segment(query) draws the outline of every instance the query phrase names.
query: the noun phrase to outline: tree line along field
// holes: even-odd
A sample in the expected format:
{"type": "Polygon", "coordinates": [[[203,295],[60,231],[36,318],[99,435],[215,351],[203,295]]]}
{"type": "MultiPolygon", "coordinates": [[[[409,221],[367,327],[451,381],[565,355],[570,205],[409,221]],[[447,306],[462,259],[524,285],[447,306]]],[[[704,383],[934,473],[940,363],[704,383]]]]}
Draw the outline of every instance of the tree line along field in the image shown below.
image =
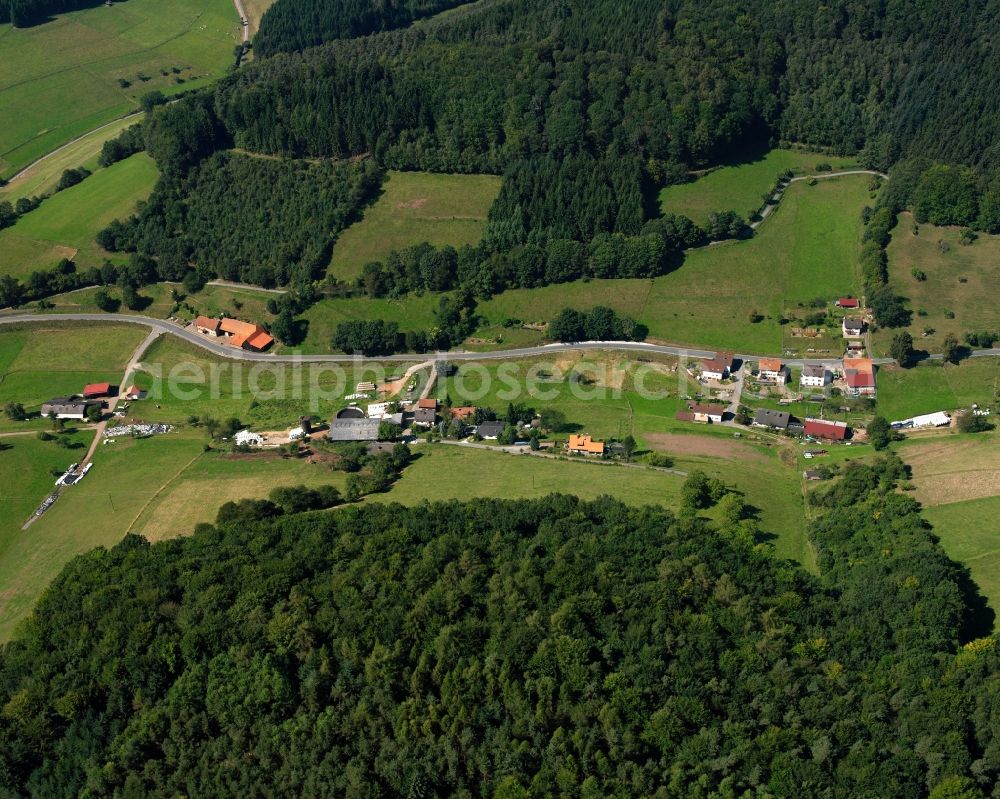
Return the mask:
{"type": "MultiPolygon", "coordinates": [[[[479,304],[478,311],[489,323],[474,335],[487,338],[504,335],[503,320],[510,318],[530,322],[548,322],[563,306],[585,310],[597,305],[607,305],[648,325],[651,338],[695,346],[729,348],[743,352],[780,353],[784,336],[779,321],[786,306],[820,297],[831,298],[844,294],[857,294],[857,256],[861,224],[860,210],[868,197],[868,176],[833,177],[810,187],[803,182],[790,186],[780,204],[751,240],[730,242],[689,252],[683,264],[671,273],[655,279],[583,280],[531,289],[512,289],[479,304]],[[765,318],[755,324],[749,319],[754,310],[765,318]]],[[[309,325],[307,351],[325,351],[338,323],[349,319],[380,318],[397,321],[401,330],[432,327],[437,298],[426,294],[397,300],[360,298],[323,300],[305,313],[309,325]]]]}
{"type": "Polygon", "coordinates": [[[846,169],[856,166],[856,161],[842,157],[828,156],[809,150],[779,148],[760,153],[748,160],[720,166],[706,172],[690,182],[670,185],[660,190],[658,197],[660,210],[666,214],[686,215],[698,224],[706,224],[710,213],[731,210],[748,219],[762,207],[764,195],[772,190],[779,175],[789,170],[797,174],[815,174],[817,165],[828,164],[834,169],[846,169]]]}
{"type": "Polygon", "coordinates": [[[152,159],[144,153],[139,153],[106,168],[98,170],[81,182],[46,199],[35,209],[19,218],[13,226],[0,230],[0,273],[25,279],[32,271],[50,269],[63,258],[74,260],[78,268],[99,266],[108,255],[95,241],[96,234],[113,220],[131,214],[138,202],[147,198],[157,180],[158,172],[152,159]]]}
{"type": "Polygon", "coordinates": [[[390,252],[423,242],[438,246],[450,245],[456,248],[466,244],[474,245],[481,239],[490,207],[499,192],[501,178],[489,175],[458,175],[389,171],[382,185],[380,197],[363,211],[363,219],[341,233],[333,248],[328,273],[341,280],[352,281],[361,274],[362,267],[370,261],[383,261],[390,252]]]}
{"type": "MultiPolygon", "coordinates": [[[[912,213],[900,213],[887,251],[890,282],[905,299],[913,317],[909,329],[917,348],[940,353],[945,336],[952,334],[961,339],[964,332],[1000,329],[1000,235],[981,234],[970,244],[961,244],[959,227],[940,227],[929,224],[914,224],[912,213]]],[[[893,331],[883,330],[875,338],[883,350],[887,350],[893,331]]]]}
{"type": "Polygon", "coordinates": [[[155,89],[170,94],[214,82],[233,62],[233,48],[238,43],[239,25],[233,5],[227,0],[131,0],[63,14],[45,23],[19,30],[5,25],[0,33],[0,150],[0,176],[7,177],[54,148],[135,109],[140,96],[155,89]]]}

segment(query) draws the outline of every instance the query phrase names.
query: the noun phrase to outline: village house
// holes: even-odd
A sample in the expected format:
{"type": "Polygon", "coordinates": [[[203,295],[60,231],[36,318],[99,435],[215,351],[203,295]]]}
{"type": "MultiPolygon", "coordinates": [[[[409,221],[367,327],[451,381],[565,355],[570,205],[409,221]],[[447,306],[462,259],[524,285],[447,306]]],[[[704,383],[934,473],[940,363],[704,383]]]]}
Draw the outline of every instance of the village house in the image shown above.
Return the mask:
{"type": "Polygon", "coordinates": [[[194,320],[194,325],[200,334],[214,337],[218,337],[220,333],[220,319],[212,318],[200,315],[194,320]]]}
{"type": "Polygon", "coordinates": [[[845,309],[858,309],[860,306],[860,302],[857,298],[843,297],[836,300],[836,306],[845,309]]]}
{"type": "MultiPolygon", "coordinates": [[[[717,404],[710,404],[688,403],[688,410],[694,416],[690,421],[705,423],[721,423],[725,413],[725,406],[717,404]]],[[[681,418],[679,413],[677,418],[681,418]]]]}
{"type": "Polygon", "coordinates": [[[734,361],[734,356],[730,353],[718,353],[713,359],[706,359],[701,362],[701,374],[703,378],[713,380],[722,380],[729,377],[733,369],[734,361]]]}
{"type": "Polygon", "coordinates": [[[761,408],[756,411],[753,423],[754,426],[780,430],[787,430],[791,419],[791,413],[764,408],[761,408]]]}
{"type": "Polygon", "coordinates": [[[805,470],[802,477],[808,481],[818,481],[824,479],[824,474],[821,470],[813,469],[811,470],[805,470]]]}
{"type": "Polygon", "coordinates": [[[475,415],[477,409],[476,406],[459,406],[451,408],[450,415],[451,419],[463,421],[467,420],[475,415]]]}
{"type": "Polygon", "coordinates": [[[504,423],[500,421],[483,421],[478,427],[476,432],[480,438],[487,440],[496,440],[499,435],[502,431],[504,427],[504,423]]]}
{"type": "Polygon", "coordinates": [[[864,328],[864,320],[852,317],[844,317],[842,321],[842,333],[845,338],[855,337],[859,337],[863,334],[864,328]]]}
{"type": "Polygon", "coordinates": [[[761,382],[773,383],[779,385],[783,385],[787,382],[788,374],[780,359],[761,358],[758,363],[758,377],[761,382]]]}
{"type": "Polygon", "coordinates": [[[877,392],[874,362],[869,358],[844,358],[843,363],[843,372],[846,385],[845,394],[852,397],[875,397],[877,392]]]}
{"type": "Polygon", "coordinates": [[[223,318],[220,322],[220,330],[229,337],[228,344],[243,349],[260,352],[271,346],[274,340],[263,328],[257,325],[229,318],[223,318]]]}
{"type": "Polygon", "coordinates": [[[146,395],[146,391],[142,389],[137,385],[134,384],[126,390],[124,395],[126,399],[132,401],[145,399],[146,395]]]}
{"type": "Polygon", "coordinates": [[[438,402],[436,399],[420,399],[413,405],[414,423],[423,426],[432,426],[436,421],[438,402]]]}
{"type": "Polygon", "coordinates": [[[587,455],[604,455],[606,447],[604,442],[593,440],[590,435],[582,435],[570,434],[567,446],[567,451],[571,453],[575,453],[587,455]]]}
{"type": "Polygon", "coordinates": [[[800,377],[800,386],[823,388],[830,380],[830,373],[824,364],[806,364],[804,367],[800,377]]]}
{"type": "Polygon", "coordinates": [[[806,435],[836,441],[841,441],[845,439],[849,431],[847,423],[806,418],[804,426],[804,431],[806,435]]]}

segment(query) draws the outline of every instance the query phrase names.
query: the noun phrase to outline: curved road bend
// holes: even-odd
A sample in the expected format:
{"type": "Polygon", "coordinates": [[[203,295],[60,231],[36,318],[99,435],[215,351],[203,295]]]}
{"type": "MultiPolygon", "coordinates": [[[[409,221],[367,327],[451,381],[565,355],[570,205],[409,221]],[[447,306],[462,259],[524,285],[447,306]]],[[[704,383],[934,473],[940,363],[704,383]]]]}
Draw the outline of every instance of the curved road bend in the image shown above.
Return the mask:
{"type": "MultiPolygon", "coordinates": [[[[233,360],[282,363],[312,363],[333,362],[348,363],[360,361],[387,362],[412,362],[428,356],[455,361],[497,360],[541,356],[552,353],[572,351],[602,350],[689,357],[697,359],[714,357],[719,350],[698,349],[639,342],[611,341],[592,341],[569,343],[560,343],[487,352],[459,351],[444,351],[432,354],[401,354],[386,356],[355,356],[344,354],[316,355],[275,355],[238,350],[169,321],[134,315],[95,313],[75,313],[71,314],[18,314],[0,317],[0,324],[68,322],[127,323],[144,326],[156,332],[172,335],[219,356],[233,360]]],[[[789,366],[801,366],[807,363],[839,364],[840,358],[812,358],[782,359],[789,366]]],[[[1000,357],[1000,349],[974,350],[970,357],[1000,357]]],[[[738,353],[734,356],[741,360],[756,360],[763,355],[738,353]]],[[[893,363],[892,358],[875,358],[874,363],[881,365],[893,363]]],[[[934,360],[941,359],[942,355],[936,354],[929,357],[934,360]]]]}

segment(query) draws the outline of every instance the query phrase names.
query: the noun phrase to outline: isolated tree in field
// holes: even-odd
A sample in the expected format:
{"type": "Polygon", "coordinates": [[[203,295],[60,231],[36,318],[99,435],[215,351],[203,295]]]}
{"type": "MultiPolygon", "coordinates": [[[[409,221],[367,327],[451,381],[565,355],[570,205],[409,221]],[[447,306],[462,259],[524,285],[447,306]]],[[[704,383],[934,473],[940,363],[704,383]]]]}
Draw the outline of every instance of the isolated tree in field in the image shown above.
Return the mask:
{"type": "Polygon", "coordinates": [[[869,441],[877,451],[883,450],[887,448],[892,438],[893,431],[889,423],[884,417],[876,416],[867,427],[867,432],[869,441]]]}
{"type": "Polygon", "coordinates": [[[903,367],[907,367],[912,364],[914,353],[912,335],[908,332],[903,331],[894,335],[890,347],[890,355],[903,367]]]}
{"type": "Polygon", "coordinates": [[[699,469],[690,473],[682,487],[681,496],[683,504],[694,509],[702,509],[708,507],[711,501],[710,481],[707,475],[699,469]]]}
{"type": "Polygon", "coordinates": [[[564,412],[554,407],[546,407],[541,410],[540,414],[541,426],[546,430],[553,432],[559,432],[565,427],[567,420],[564,412]]]}
{"type": "Polygon", "coordinates": [[[630,461],[637,448],[637,443],[635,438],[631,435],[627,435],[622,442],[625,456],[627,461],[630,461]]]}
{"type": "Polygon", "coordinates": [[[12,401],[7,403],[6,404],[4,410],[7,417],[13,421],[23,421],[27,419],[27,414],[22,403],[12,401]]]}
{"type": "Polygon", "coordinates": [[[986,417],[978,415],[970,411],[960,414],[957,419],[957,427],[960,432],[965,433],[973,433],[984,432],[993,428],[988,421],[986,417]]]}
{"type": "Polygon", "coordinates": [[[956,364],[961,360],[962,354],[962,349],[959,341],[954,335],[950,334],[944,339],[942,347],[944,359],[949,362],[956,364]]]}

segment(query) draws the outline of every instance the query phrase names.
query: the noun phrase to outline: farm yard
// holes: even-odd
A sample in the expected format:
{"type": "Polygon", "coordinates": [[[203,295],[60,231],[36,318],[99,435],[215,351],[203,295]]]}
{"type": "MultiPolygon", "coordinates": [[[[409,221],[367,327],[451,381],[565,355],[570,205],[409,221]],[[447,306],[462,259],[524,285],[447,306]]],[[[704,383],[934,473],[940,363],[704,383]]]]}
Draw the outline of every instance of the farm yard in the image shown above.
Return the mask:
{"type": "MultiPolygon", "coordinates": [[[[56,396],[66,396],[80,391],[85,384],[104,381],[116,383],[121,379],[123,369],[148,332],[141,327],[126,324],[72,325],[54,320],[50,323],[11,329],[8,325],[0,329],[0,407],[11,401],[21,402],[29,413],[38,411],[42,403],[56,396]]],[[[47,420],[36,419],[30,422],[14,422],[0,415],[0,431],[48,428],[47,420]]]]}
{"type": "Polygon", "coordinates": [[[450,245],[457,248],[465,244],[474,245],[481,239],[489,209],[500,189],[500,177],[488,175],[456,175],[389,171],[382,187],[382,192],[375,202],[364,210],[362,219],[342,233],[334,245],[328,273],[349,282],[359,276],[365,263],[384,259],[391,251],[426,242],[436,246],[450,245]]]}
{"type": "Polygon", "coordinates": [[[7,178],[45,153],[137,108],[139,96],[156,89],[168,95],[206,85],[222,75],[233,62],[233,48],[238,41],[239,27],[235,10],[230,0],[131,0],[62,14],[45,23],[22,29],[4,26],[0,34],[0,64],[5,64],[0,85],[0,177],[7,178]]]}
{"type": "Polygon", "coordinates": [[[788,149],[774,149],[747,161],[714,168],[691,182],[667,186],[659,192],[659,205],[662,212],[687,216],[697,223],[704,224],[711,213],[732,210],[747,219],[762,206],[764,194],[774,187],[777,177],[788,169],[797,174],[815,173],[817,164],[827,163],[837,170],[851,168],[857,164],[850,159],[827,156],[806,150],[788,149]]]}
{"type": "Polygon", "coordinates": [[[46,199],[39,207],[20,218],[15,225],[0,231],[0,273],[25,279],[32,271],[52,268],[62,257],[75,260],[78,268],[99,266],[108,255],[93,239],[113,219],[125,217],[134,212],[137,203],[147,198],[156,182],[158,174],[154,162],[143,152],[106,168],[99,170],[81,182],[46,199]]]}
{"type": "MultiPolygon", "coordinates": [[[[960,243],[961,230],[956,227],[937,227],[929,224],[915,225],[912,214],[902,213],[887,250],[890,281],[894,288],[908,300],[907,304],[913,315],[909,330],[918,349],[940,353],[945,336],[952,334],[961,339],[964,332],[1000,329],[1000,236],[983,234],[970,244],[960,243]]],[[[886,350],[894,331],[882,330],[875,339],[886,350]]]]}

